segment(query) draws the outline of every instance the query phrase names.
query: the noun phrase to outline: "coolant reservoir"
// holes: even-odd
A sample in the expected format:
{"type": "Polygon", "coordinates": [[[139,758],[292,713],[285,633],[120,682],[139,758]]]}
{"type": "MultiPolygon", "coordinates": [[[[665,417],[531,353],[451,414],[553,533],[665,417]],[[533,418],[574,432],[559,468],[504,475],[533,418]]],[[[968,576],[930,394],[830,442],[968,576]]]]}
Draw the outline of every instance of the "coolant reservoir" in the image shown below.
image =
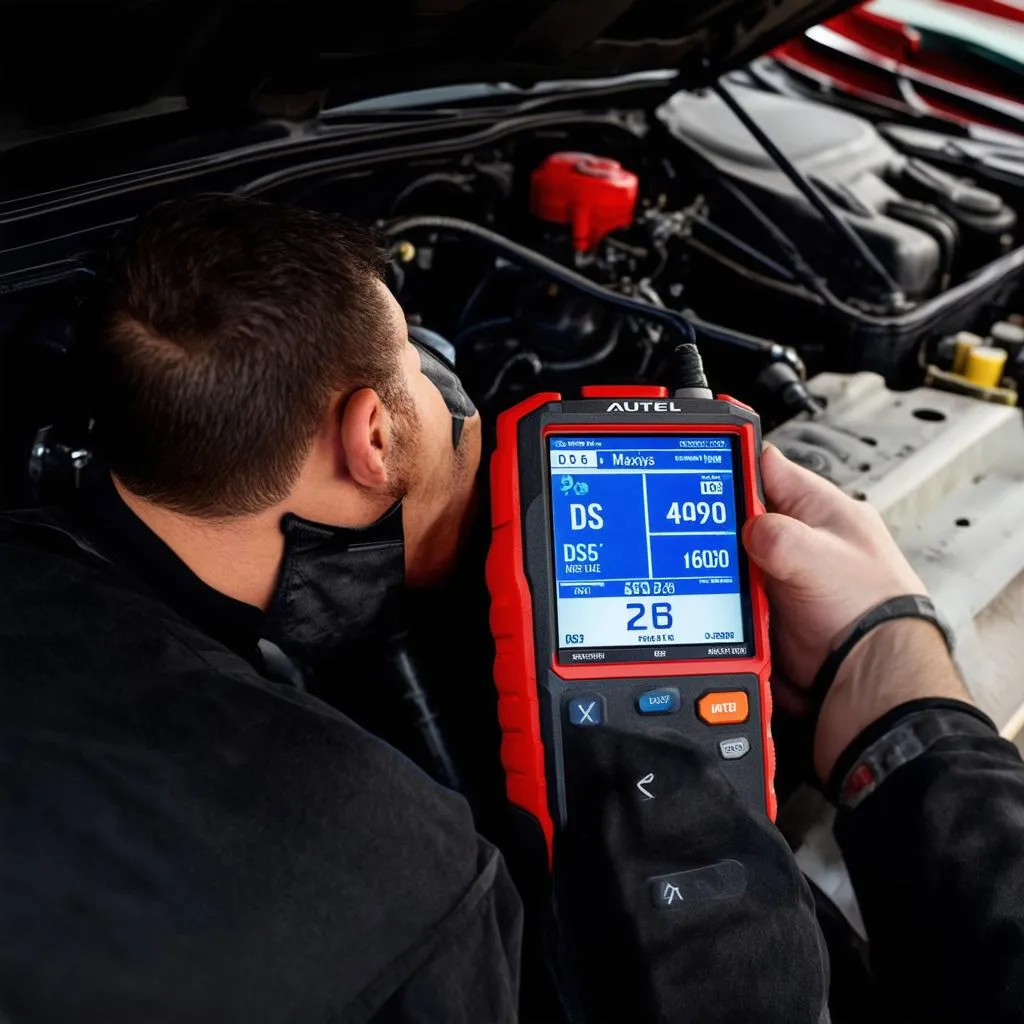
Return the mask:
{"type": "Polygon", "coordinates": [[[611,231],[629,226],[633,222],[638,192],[638,177],[615,160],[579,152],[560,152],[550,155],[533,173],[531,179],[531,211],[535,216],[553,223],[571,225],[573,247],[580,252],[590,251],[611,231]]]}

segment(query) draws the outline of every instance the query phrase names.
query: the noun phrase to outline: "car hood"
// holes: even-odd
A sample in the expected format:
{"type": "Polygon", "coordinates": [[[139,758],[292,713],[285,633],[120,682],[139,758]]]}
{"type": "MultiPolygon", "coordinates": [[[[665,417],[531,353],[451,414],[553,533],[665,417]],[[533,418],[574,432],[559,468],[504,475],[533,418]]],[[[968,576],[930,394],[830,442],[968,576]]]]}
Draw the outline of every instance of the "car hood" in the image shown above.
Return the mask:
{"type": "Polygon", "coordinates": [[[0,5],[0,129],[33,129],[185,107],[216,120],[258,115],[305,117],[322,108],[411,90],[471,83],[506,83],[525,88],[544,81],[605,78],[657,69],[678,69],[683,85],[697,85],[752,58],[800,30],[850,5],[844,0],[372,0],[269,0],[212,4],[197,0],[123,0],[113,3],[45,4],[23,1],[0,5]]]}

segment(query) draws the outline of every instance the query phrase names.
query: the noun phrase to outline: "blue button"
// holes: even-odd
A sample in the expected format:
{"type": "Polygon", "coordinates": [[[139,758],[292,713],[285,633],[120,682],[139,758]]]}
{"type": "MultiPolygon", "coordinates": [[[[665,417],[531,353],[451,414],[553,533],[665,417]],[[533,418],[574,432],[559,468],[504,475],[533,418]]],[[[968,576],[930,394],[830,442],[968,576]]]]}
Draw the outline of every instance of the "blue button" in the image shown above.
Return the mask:
{"type": "Polygon", "coordinates": [[[638,710],[641,714],[666,714],[676,712],[680,707],[679,691],[673,688],[668,688],[648,691],[640,695],[637,702],[638,710]]]}
{"type": "Polygon", "coordinates": [[[571,725],[584,727],[601,725],[603,721],[603,705],[602,698],[597,695],[589,694],[575,697],[568,702],[568,715],[571,725]]]}

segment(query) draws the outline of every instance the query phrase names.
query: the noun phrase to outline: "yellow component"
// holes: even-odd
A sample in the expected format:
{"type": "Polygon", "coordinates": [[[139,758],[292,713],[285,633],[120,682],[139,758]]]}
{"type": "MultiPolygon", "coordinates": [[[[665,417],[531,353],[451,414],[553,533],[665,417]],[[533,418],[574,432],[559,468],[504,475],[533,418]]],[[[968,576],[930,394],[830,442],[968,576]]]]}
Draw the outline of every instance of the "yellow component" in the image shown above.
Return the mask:
{"type": "Polygon", "coordinates": [[[994,403],[1015,406],[1018,398],[1017,392],[1012,388],[997,387],[993,388],[978,386],[962,376],[929,364],[925,379],[925,386],[994,403]]]}
{"type": "Polygon", "coordinates": [[[399,242],[395,248],[395,254],[400,262],[404,264],[410,263],[415,259],[417,250],[413,244],[406,240],[399,242]]]}
{"type": "Polygon", "coordinates": [[[952,372],[965,375],[969,355],[972,349],[983,343],[982,338],[976,334],[966,331],[961,331],[954,336],[955,345],[952,372]]]}
{"type": "Polygon", "coordinates": [[[973,383],[983,387],[997,387],[1000,382],[1008,354],[1002,349],[985,346],[976,346],[968,353],[964,376],[973,383]]]}

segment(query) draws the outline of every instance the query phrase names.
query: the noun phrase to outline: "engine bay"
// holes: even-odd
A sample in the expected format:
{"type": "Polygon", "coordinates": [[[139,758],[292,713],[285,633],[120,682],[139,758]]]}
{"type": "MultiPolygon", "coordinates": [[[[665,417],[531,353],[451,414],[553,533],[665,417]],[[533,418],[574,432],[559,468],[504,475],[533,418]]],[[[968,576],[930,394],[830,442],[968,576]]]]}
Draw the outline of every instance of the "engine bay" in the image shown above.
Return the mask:
{"type": "MultiPolygon", "coordinates": [[[[1017,396],[1024,370],[1024,309],[1019,294],[1024,265],[1024,177],[1012,162],[971,161],[967,144],[952,134],[883,123],[820,102],[753,87],[748,72],[702,92],[616,89],[459,110],[323,115],[313,127],[275,119],[213,137],[199,135],[86,156],[73,138],[14,151],[0,176],[0,438],[0,505],[14,507],[67,500],[100,467],[92,455],[89,397],[77,359],[76,328],[102,246],[118,226],[162,198],[215,190],[310,207],[374,224],[390,254],[389,283],[419,335],[452,360],[483,416],[486,450],[497,414],[535,391],[575,393],[586,384],[668,384],[675,345],[697,340],[712,387],[753,405],[783,451],[881,510],[970,651],[998,647],[979,616],[1024,576],[1024,548],[1018,523],[1024,478],[1017,396]]],[[[408,693],[380,691],[363,707],[342,681],[320,681],[316,692],[469,796],[482,832],[500,835],[496,812],[503,790],[492,687],[452,687],[448,651],[435,643],[458,623],[480,646],[463,654],[462,677],[488,679],[492,661],[481,567],[487,524],[482,524],[473,571],[455,578],[444,600],[432,596],[414,609],[424,643],[410,642],[422,683],[456,767],[425,746],[418,725],[390,714],[408,693]]],[[[979,702],[1007,731],[1024,721],[1014,654],[992,679],[968,679],[979,702]]]]}
{"type": "MultiPolygon", "coordinates": [[[[1012,319],[1024,256],[1018,224],[1024,191],[979,169],[969,178],[900,149],[901,133],[816,102],[728,83],[702,92],[680,92],[650,108],[548,109],[499,118],[478,114],[431,131],[389,129],[386,140],[341,145],[351,130],[327,120],[314,147],[281,137],[274,145],[241,140],[218,157],[216,175],[197,159],[174,165],[176,188],[204,189],[217,188],[274,201],[307,205],[376,224],[391,250],[391,285],[411,322],[438,335],[487,419],[533,390],[573,391],[586,383],[662,382],[675,342],[697,338],[713,385],[755,405],[770,426],[814,408],[802,380],[818,372],[876,371],[896,389],[917,386],[931,367],[953,371],[953,337],[966,330],[1007,353],[998,380],[1013,390],[1020,371],[1012,319]],[[996,322],[1007,324],[1003,342],[988,337],[996,322]]],[[[131,184],[124,173],[31,196],[8,194],[3,209],[18,234],[0,262],[0,330],[4,362],[4,503],[44,500],[73,485],[89,462],[87,396],[80,394],[73,361],[75,309],[88,288],[91,258],[116,224],[167,194],[158,153],[131,184]]]]}

